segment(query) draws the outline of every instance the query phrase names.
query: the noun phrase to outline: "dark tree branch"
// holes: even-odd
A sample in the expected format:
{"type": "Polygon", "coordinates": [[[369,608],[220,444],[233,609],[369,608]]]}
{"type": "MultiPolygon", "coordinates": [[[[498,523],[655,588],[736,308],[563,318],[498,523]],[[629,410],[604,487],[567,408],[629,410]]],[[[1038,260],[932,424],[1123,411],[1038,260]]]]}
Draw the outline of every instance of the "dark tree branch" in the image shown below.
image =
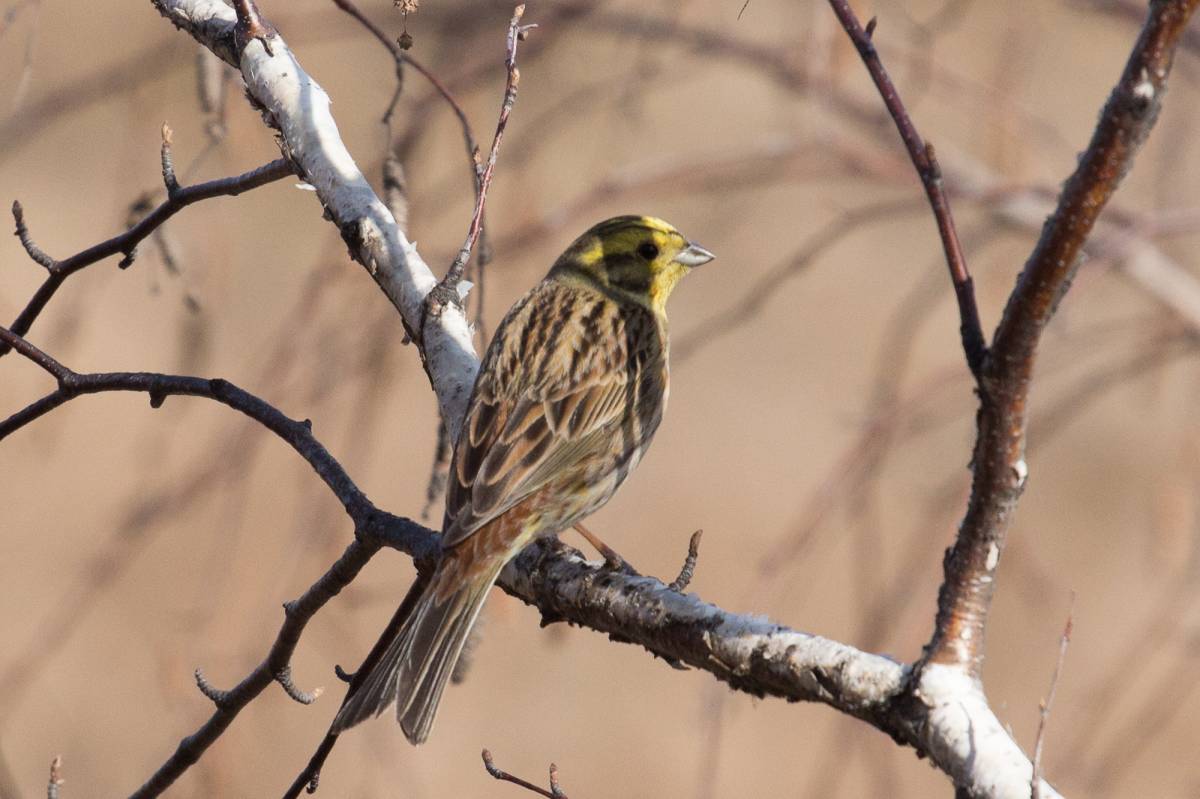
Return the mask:
{"type": "Polygon", "coordinates": [[[295,611],[287,614],[266,658],[245,678],[232,689],[224,693],[213,714],[196,732],[181,741],[172,755],[131,797],[140,798],[158,796],[192,765],[225,730],[243,708],[266,689],[289,663],[308,620],[323,606],[355,578],[360,570],[378,550],[380,544],[357,538],[347,548],[335,564],[294,603],[295,611]]]}
{"type": "MultiPolygon", "coordinates": [[[[383,655],[394,633],[409,616],[426,587],[431,573],[432,557],[418,562],[418,577],[410,587],[408,592],[385,629],[362,663],[353,675],[347,675],[337,666],[336,673],[349,684],[342,705],[360,688],[362,682],[383,655]]],[[[296,799],[304,789],[310,794],[315,792],[319,783],[321,771],[327,758],[336,744],[339,734],[329,730],[309,761],[284,794],[284,799],[296,799]]],[[[431,530],[426,530],[428,546],[437,547],[438,536],[431,530]]]]}
{"type": "MultiPolygon", "coordinates": [[[[165,128],[163,156],[164,178],[169,198],[125,232],[62,260],[53,259],[34,245],[27,229],[22,208],[18,202],[13,203],[13,214],[16,221],[17,233],[31,258],[46,268],[49,274],[24,309],[9,327],[12,332],[22,336],[27,333],[38,316],[66,279],[76,272],[112,255],[122,254],[121,268],[125,268],[132,263],[137,245],[183,208],[199,201],[221,196],[234,196],[293,174],[293,169],[287,160],[280,159],[240,175],[180,188],[177,184],[172,192],[173,171],[165,171],[170,163],[169,146],[169,128],[165,128]]],[[[0,342],[0,357],[9,351],[9,345],[0,342]]]]}
{"type": "Polygon", "coordinates": [[[58,390],[0,423],[0,440],[52,408],[83,395],[115,391],[143,392],[149,394],[152,407],[159,407],[168,395],[189,395],[209,398],[233,408],[258,421],[289,444],[307,461],[340,501],[354,521],[364,520],[374,508],[333,457],[312,435],[310,422],[290,419],[272,405],[224,380],[143,372],[83,374],[74,372],[11,331],[0,327],[0,341],[28,358],[57,380],[58,390]],[[29,409],[47,403],[42,413],[33,414],[29,409]]]}
{"type": "Polygon", "coordinates": [[[968,270],[944,188],[941,169],[932,145],[921,138],[878,54],[872,39],[876,21],[873,17],[864,30],[847,0],[830,0],[830,5],[861,57],[893,120],[919,176],[934,214],[955,291],[959,311],[961,340],[968,366],[977,380],[980,376],[986,353],[986,345],[974,293],[973,282],[968,270]]]}
{"type": "Polygon", "coordinates": [[[981,402],[978,416],[971,495],[959,533],[944,562],[945,579],[939,591],[936,625],[921,664],[929,662],[957,665],[976,678],[981,674],[987,618],[995,588],[995,577],[1013,515],[1029,472],[1025,457],[1029,393],[1036,352],[1043,331],[1068,288],[1080,264],[1084,243],[1158,117],[1175,49],[1199,0],[1154,0],[1121,77],[1102,112],[1091,141],[1064,189],[1009,299],[980,376],[981,402]]]}

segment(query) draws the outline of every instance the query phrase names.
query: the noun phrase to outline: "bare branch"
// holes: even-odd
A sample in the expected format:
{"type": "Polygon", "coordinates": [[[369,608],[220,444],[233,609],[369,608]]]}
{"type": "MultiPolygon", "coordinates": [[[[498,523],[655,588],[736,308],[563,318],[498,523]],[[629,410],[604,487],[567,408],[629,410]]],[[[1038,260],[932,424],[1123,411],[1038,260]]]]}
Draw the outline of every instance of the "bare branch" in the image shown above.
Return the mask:
{"type": "MultiPolygon", "coordinates": [[[[433,558],[418,559],[418,577],[413,583],[385,630],[357,670],[354,675],[347,675],[338,667],[336,672],[340,678],[349,683],[342,705],[357,691],[374,666],[385,652],[392,635],[412,612],[427,584],[432,571],[433,558]]],[[[284,799],[296,799],[303,790],[312,793],[316,791],[324,763],[336,744],[339,733],[329,730],[309,761],[284,794],[284,799]]],[[[424,545],[430,555],[440,550],[439,536],[431,530],[420,528],[426,535],[424,545]]],[[[402,551],[407,551],[405,545],[397,540],[386,544],[402,551]]]]}
{"type": "Polygon", "coordinates": [[[19,201],[13,201],[12,212],[15,221],[16,229],[15,234],[31,259],[51,272],[56,265],[56,261],[37,246],[29,232],[24,217],[23,209],[19,201]]]}
{"type": "Polygon", "coordinates": [[[1031,799],[1041,799],[1041,763],[1046,726],[1051,710],[1073,628],[1074,595],[1072,595],[1071,607],[1060,640],[1058,654],[1048,693],[1045,699],[1040,703],[1038,728],[1033,753],[1033,777],[1031,787],[1031,799]]]}
{"type": "Polygon", "coordinates": [[[684,592],[693,578],[699,552],[699,546],[703,531],[697,529],[690,538],[687,556],[679,574],[676,579],[669,584],[668,589],[678,592],[684,592]]]}
{"type": "Polygon", "coordinates": [[[516,63],[516,53],[518,42],[524,40],[526,33],[536,25],[520,25],[526,7],[522,4],[516,7],[510,21],[507,38],[507,55],[506,59],[507,77],[505,92],[491,148],[487,160],[478,166],[478,188],[475,207],[466,238],[463,245],[439,287],[453,296],[462,277],[464,268],[481,233],[487,192],[490,186],[496,163],[500,144],[506,128],[508,119],[516,98],[520,76],[516,63]]]}
{"type": "Polygon", "coordinates": [[[956,541],[944,560],[945,579],[939,591],[937,621],[922,662],[956,664],[978,679],[981,672],[986,624],[1007,532],[1029,472],[1025,457],[1029,391],[1037,347],[1043,332],[1080,265],[1083,245],[1158,116],[1176,45],[1199,0],[1154,0],[1120,79],[1103,110],[1092,140],[1064,187],[1056,211],[1052,214],[1010,297],[980,379],[981,401],[974,454],[971,498],[956,541]]]}
{"type": "Polygon", "coordinates": [[[223,708],[229,704],[229,692],[217,688],[210,683],[205,676],[201,668],[197,667],[194,672],[194,677],[198,688],[204,696],[214,703],[219,708],[223,708]]]}
{"type": "Polygon", "coordinates": [[[986,352],[986,346],[975,298],[972,278],[969,273],[944,189],[942,175],[932,144],[922,140],[884,66],[872,41],[876,21],[873,17],[864,31],[847,0],[830,0],[830,5],[861,57],[893,119],[923,185],[936,220],[958,303],[961,339],[968,366],[975,377],[979,379],[986,352]]]}
{"type": "MultiPolygon", "coordinates": [[[[279,159],[241,175],[211,181],[179,189],[165,201],[127,231],[60,261],[53,259],[29,243],[26,248],[32,259],[46,267],[49,274],[24,309],[9,327],[12,332],[22,336],[27,333],[38,316],[66,279],[76,272],[105,258],[119,254],[124,256],[121,266],[129,266],[137,245],[178,212],[189,205],[203,200],[221,196],[235,196],[283,178],[292,173],[292,168],[286,159],[279,159]]],[[[19,236],[26,227],[20,203],[14,203],[13,211],[19,236]]],[[[9,351],[9,345],[0,342],[0,357],[9,351]]]]}
{"type": "MultiPolygon", "coordinates": [[[[319,687],[310,692],[305,692],[296,686],[293,679],[291,665],[284,666],[275,676],[275,680],[281,685],[287,695],[299,704],[306,705],[314,704],[324,691],[323,687],[319,687]]],[[[289,603],[286,607],[289,614],[293,612],[289,603]]]]}
{"type": "Polygon", "coordinates": [[[180,186],[176,175],[171,147],[173,131],[165,121],[161,129],[162,144],[161,149],[161,155],[162,175],[168,198],[169,199],[179,192],[180,186]]]}
{"type": "Polygon", "coordinates": [[[314,190],[331,220],[337,225],[354,258],[364,266],[401,315],[410,338],[420,344],[422,358],[452,436],[457,435],[478,367],[469,324],[463,310],[453,303],[425,304],[425,297],[439,283],[380,198],[376,194],[343,143],[330,110],[329,96],[303,68],[278,32],[269,35],[270,53],[257,38],[234,35],[243,28],[235,11],[218,0],[154,0],[160,13],[229,63],[239,68],[250,96],[262,110],[266,121],[279,131],[280,147],[314,190]]]}
{"type": "Polygon", "coordinates": [[[544,789],[525,780],[508,773],[498,768],[494,763],[493,757],[488,749],[482,749],[482,758],[488,774],[498,780],[515,784],[548,799],[568,799],[567,795],[563,793],[558,782],[558,770],[556,765],[551,763],[549,767],[549,790],[544,789]]]}
{"type": "MultiPolygon", "coordinates": [[[[567,619],[641,646],[670,662],[677,661],[708,671],[735,688],[755,694],[823,702],[866,721],[926,753],[959,784],[982,784],[982,780],[1028,784],[1031,766],[988,707],[976,684],[932,663],[921,675],[917,701],[906,693],[906,669],[893,661],[752,617],[730,614],[652,578],[608,572],[558,542],[544,542],[527,550],[506,568],[500,583],[504,590],[536,606],[546,619],[567,619]]],[[[62,401],[82,393],[112,390],[146,391],[154,402],[175,393],[210,397],[238,409],[272,429],[302,454],[343,502],[355,524],[357,536],[337,562],[290,608],[266,659],[229,692],[204,691],[219,704],[207,723],[181,742],[175,753],[134,796],[158,796],[218,738],[245,705],[262,692],[287,666],[308,619],[353,578],[382,544],[407,552],[427,568],[439,544],[434,531],[376,510],[314,438],[307,423],[291,421],[270,406],[225,382],[144,373],[83,375],[73,372],[20,337],[0,327],[0,338],[59,380],[62,401]]],[[[293,796],[315,780],[336,736],[329,736],[293,789],[293,796]]],[[[392,622],[403,620],[408,597],[392,622]]],[[[409,598],[419,595],[422,581],[417,580],[409,598]]]]}
{"type": "Polygon", "coordinates": [[[59,755],[52,760],[50,767],[50,772],[47,787],[47,799],[59,799],[60,791],[60,787],[65,783],[61,776],[62,757],[59,755]]]}

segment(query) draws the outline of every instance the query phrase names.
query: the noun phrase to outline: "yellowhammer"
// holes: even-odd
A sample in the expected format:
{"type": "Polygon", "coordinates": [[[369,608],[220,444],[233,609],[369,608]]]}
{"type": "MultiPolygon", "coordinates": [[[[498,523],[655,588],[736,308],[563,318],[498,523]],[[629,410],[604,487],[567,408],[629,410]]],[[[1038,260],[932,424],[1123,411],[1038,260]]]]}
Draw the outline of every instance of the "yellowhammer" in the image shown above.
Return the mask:
{"type": "Polygon", "coordinates": [[[668,396],[668,338],[665,302],[684,273],[714,257],[664,221],[652,217],[622,216],[602,222],[581,235],[557,260],[546,278],[515,304],[500,324],[484,358],[453,455],[442,535],[442,556],[427,588],[376,664],[334,719],[333,732],[341,731],[385,710],[395,700],[402,730],[414,745],[426,741],[444,688],[488,592],[504,565],[537,536],[556,535],[604,505],[639,461],[660,422],[668,396]]]}

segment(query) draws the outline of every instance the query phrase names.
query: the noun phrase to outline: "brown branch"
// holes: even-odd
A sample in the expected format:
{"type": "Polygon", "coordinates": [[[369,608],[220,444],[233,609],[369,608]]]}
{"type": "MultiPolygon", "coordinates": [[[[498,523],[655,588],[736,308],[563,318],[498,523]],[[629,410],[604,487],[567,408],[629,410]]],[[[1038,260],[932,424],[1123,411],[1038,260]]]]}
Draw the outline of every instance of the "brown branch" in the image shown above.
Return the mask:
{"type": "Polygon", "coordinates": [[[961,340],[968,366],[975,377],[979,379],[987,350],[974,294],[973,284],[960,243],[944,188],[941,170],[932,145],[921,138],[878,54],[872,39],[876,21],[873,17],[864,30],[847,0],[829,0],[830,5],[862,59],[903,141],[924,188],[935,217],[955,292],[959,311],[961,340]]]}
{"type": "Polygon", "coordinates": [[[551,763],[549,767],[549,790],[544,789],[521,778],[515,776],[498,768],[494,763],[493,757],[488,749],[482,749],[482,757],[485,768],[489,775],[498,780],[509,782],[524,788],[548,799],[568,799],[567,795],[563,793],[558,782],[558,770],[556,765],[551,763]]]}
{"type": "Polygon", "coordinates": [[[1051,710],[1073,628],[1073,614],[1074,596],[1072,596],[1072,608],[1069,612],[1060,640],[1058,654],[1047,697],[1039,704],[1039,721],[1033,753],[1032,764],[1031,799],[1041,799],[1041,763],[1046,726],[1051,710]]]}
{"type": "Polygon", "coordinates": [[[1011,521],[1029,472],[1025,458],[1029,390],[1039,338],[1078,269],[1085,241],[1154,124],[1160,108],[1176,46],[1199,0],[1153,0],[1143,27],[1122,74],[1103,111],[1091,141],[1064,189],[1009,299],[979,380],[981,401],[978,417],[971,495],[956,541],[945,557],[935,628],[917,671],[927,663],[957,665],[978,679],[982,669],[986,623],[995,587],[995,576],[1011,521]]]}
{"type": "MultiPolygon", "coordinates": [[[[293,174],[293,170],[289,162],[282,158],[237,176],[215,180],[170,191],[170,182],[164,172],[169,198],[125,232],[61,260],[52,259],[34,245],[27,229],[22,208],[18,202],[13,203],[13,214],[16,221],[17,233],[31,258],[46,268],[49,274],[26,306],[8,328],[19,336],[25,335],[39,315],[68,277],[84,268],[113,255],[122,254],[121,268],[128,267],[133,261],[137,245],[183,208],[200,201],[221,196],[235,196],[293,174]]],[[[0,341],[0,357],[9,351],[9,345],[0,341]]],[[[164,154],[170,145],[164,139],[164,154]]],[[[169,158],[168,153],[164,158],[164,166],[169,158]]]]}
{"type": "MultiPolygon", "coordinates": [[[[439,287],[441,294],[448,291],[455,295],[466,264],[481,233],[487,193],[491,183],[498,155],[498,150],[506,128],[509,116],[516,99],[520,76],[516,63],[517,42],[524,40],[528,31],[537,25],[520,25],[526,7],[522,4],[515,7],[509,26],[506,43],[507,53],[506,58],[507,78],[503,100],[491,148],[487,160],[478,166],[478,188],[475,207],[466,238],[463,245],[439,287]]],[[[445,297],[438,299],[445,302],[445,297]]]]}

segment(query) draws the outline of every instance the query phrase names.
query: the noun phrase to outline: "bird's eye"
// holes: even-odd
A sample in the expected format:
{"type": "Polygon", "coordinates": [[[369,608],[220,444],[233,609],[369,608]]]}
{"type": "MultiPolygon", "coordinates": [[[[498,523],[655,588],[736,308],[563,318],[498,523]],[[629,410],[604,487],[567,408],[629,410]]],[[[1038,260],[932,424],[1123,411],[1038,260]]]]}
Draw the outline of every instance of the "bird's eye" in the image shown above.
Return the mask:
{"type": "Polygon", "coordinates": [[[658,257],[659,253],[658,247],[653,242],[644,242],[639,246],[637,251],[639,255],[647,261],[651,261],[658,257]]]}

